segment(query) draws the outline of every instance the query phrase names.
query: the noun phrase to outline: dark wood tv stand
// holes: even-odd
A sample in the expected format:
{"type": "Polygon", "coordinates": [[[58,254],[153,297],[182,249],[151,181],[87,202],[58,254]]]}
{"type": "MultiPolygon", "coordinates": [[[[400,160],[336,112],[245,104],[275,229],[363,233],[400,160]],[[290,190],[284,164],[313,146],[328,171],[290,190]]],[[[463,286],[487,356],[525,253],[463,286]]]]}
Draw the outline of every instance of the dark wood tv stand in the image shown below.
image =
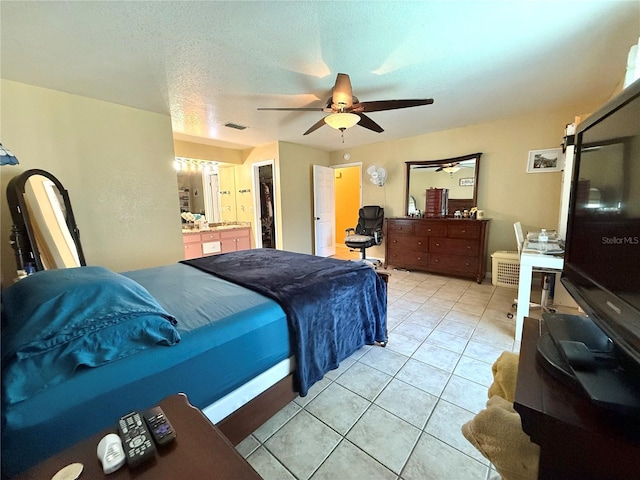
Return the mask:
{"type": "Polygon", "coordinates": [[[525,318],[521,347],[514,407],[521,417],[523,429],[540,448],[539,479],[640,479],[640,434],[631,438],[621,432],[625,428],[640,431],[640,420],[629,419],[625,422],[596,407],[588,398],[558,379],[543,368],[537,357],[536,344],[544,327],[542,320],[525,318]]]}

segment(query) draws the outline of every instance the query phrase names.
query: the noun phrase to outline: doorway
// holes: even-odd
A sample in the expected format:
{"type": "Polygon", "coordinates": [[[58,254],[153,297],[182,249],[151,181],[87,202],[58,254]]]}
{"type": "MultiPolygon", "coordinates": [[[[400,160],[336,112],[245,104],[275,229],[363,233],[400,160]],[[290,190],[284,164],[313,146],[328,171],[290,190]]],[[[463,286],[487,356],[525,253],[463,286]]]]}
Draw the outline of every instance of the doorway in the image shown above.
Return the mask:
{"type": "Polygon", "coordinates": [[[273,159],[265,162],[260,162],[253,164],[252,171],[254,187],[255,223],[255,240],[256,248],[276,248],[276,224],[275,203],[274,198],[275,192],[274,177],[273,173],[274,167],[273,159]]]}
{"type": "Polygon", "coordinates": [[[345,230],[348,228],[355,228],[358,221],[358,212],[362,204],[361,193],[361,163],[353,164],[338,165],[334,167],[335,173],[335,225],[336,245],[340,245],[344,246],[345,230]]]}

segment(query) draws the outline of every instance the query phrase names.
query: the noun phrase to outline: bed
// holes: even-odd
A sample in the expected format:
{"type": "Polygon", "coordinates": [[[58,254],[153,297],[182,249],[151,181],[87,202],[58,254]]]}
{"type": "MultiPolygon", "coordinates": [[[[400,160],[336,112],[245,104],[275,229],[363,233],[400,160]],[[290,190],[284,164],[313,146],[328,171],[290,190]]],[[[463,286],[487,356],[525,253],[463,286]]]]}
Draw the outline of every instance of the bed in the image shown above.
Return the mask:
{"type": "Polygon", "coordinates": [[[251,417],[243,429],[233,420],[244,410],[274,413],[298,393],[304,396],[312,384],[363,345],[386,341],[386,285],[373,269],[363,264],[268,249],[256,249],[119,274],[97,266],[39,272],[2,291],[2,477],[12,476],[43,459],[116,422],[119,417],[131,410],[143,409],[176,392],[182,392],[216,424],[225,426],[224,432],[237,443],[267,418],[251,417]]]}

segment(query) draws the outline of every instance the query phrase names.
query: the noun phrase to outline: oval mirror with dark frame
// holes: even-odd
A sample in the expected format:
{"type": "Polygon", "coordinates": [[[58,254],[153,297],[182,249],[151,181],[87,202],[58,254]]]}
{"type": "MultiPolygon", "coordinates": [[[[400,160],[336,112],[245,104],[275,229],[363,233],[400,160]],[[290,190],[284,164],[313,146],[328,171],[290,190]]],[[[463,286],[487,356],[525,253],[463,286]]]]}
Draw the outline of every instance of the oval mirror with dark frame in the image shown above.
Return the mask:
{"type": "Polygon", "coordinates": [[[59,180],[49,172],[37,169],[32,169],[24,172],[10,180],[7,186],[7,199],[13,223],[11,235],[11,242],[15,252],[18,270],[23,270],[27,272],[49,269],[82,266],[86,265],[79,234],[73,213],[68,193],[59,180]]]}
{"type": "Polygon", "coordinates": [[[406,161],[406,168],[405,215],[412,216],[421,211],[426,211],[426,191],[430,188],[448,188],[448,209],[447,216],[452,216],[456,210],[469,210],[477,205],[478,177],[481,153],[475,153],[458,157],[438,160],[412,161],[406,161]]]}

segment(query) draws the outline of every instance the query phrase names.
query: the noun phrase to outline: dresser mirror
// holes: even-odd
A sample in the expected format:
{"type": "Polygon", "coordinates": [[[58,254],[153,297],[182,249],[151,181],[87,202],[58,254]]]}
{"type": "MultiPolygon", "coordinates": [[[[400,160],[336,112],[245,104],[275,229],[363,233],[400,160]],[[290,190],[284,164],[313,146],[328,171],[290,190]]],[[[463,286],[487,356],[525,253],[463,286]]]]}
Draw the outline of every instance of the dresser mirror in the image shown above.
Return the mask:
{"type": "Polygon", "coordinates": [[[405,214],[411,216],[418,211],[424,212],[426,208],[426,190],[430,188],[448,188],[448,211],[447,216],[452,216],[456,210],[468,210],[477,205],[477,199],[478,177],[481,153],[475,153],[468,155],[446,159],[418,161],[406,161],[406,168],[405,214]]]}
{"type": "Polygon", "coordinates": [[[13,223],[10,239],[15,252],[18,270],[23,270],[29,273],[46,269],[74,267],[86,265],[83,252],[68,193],[59,180],[49,172],[37,169],[30,169],[10,180],[7,187],[7,198],[13,223]]]}

